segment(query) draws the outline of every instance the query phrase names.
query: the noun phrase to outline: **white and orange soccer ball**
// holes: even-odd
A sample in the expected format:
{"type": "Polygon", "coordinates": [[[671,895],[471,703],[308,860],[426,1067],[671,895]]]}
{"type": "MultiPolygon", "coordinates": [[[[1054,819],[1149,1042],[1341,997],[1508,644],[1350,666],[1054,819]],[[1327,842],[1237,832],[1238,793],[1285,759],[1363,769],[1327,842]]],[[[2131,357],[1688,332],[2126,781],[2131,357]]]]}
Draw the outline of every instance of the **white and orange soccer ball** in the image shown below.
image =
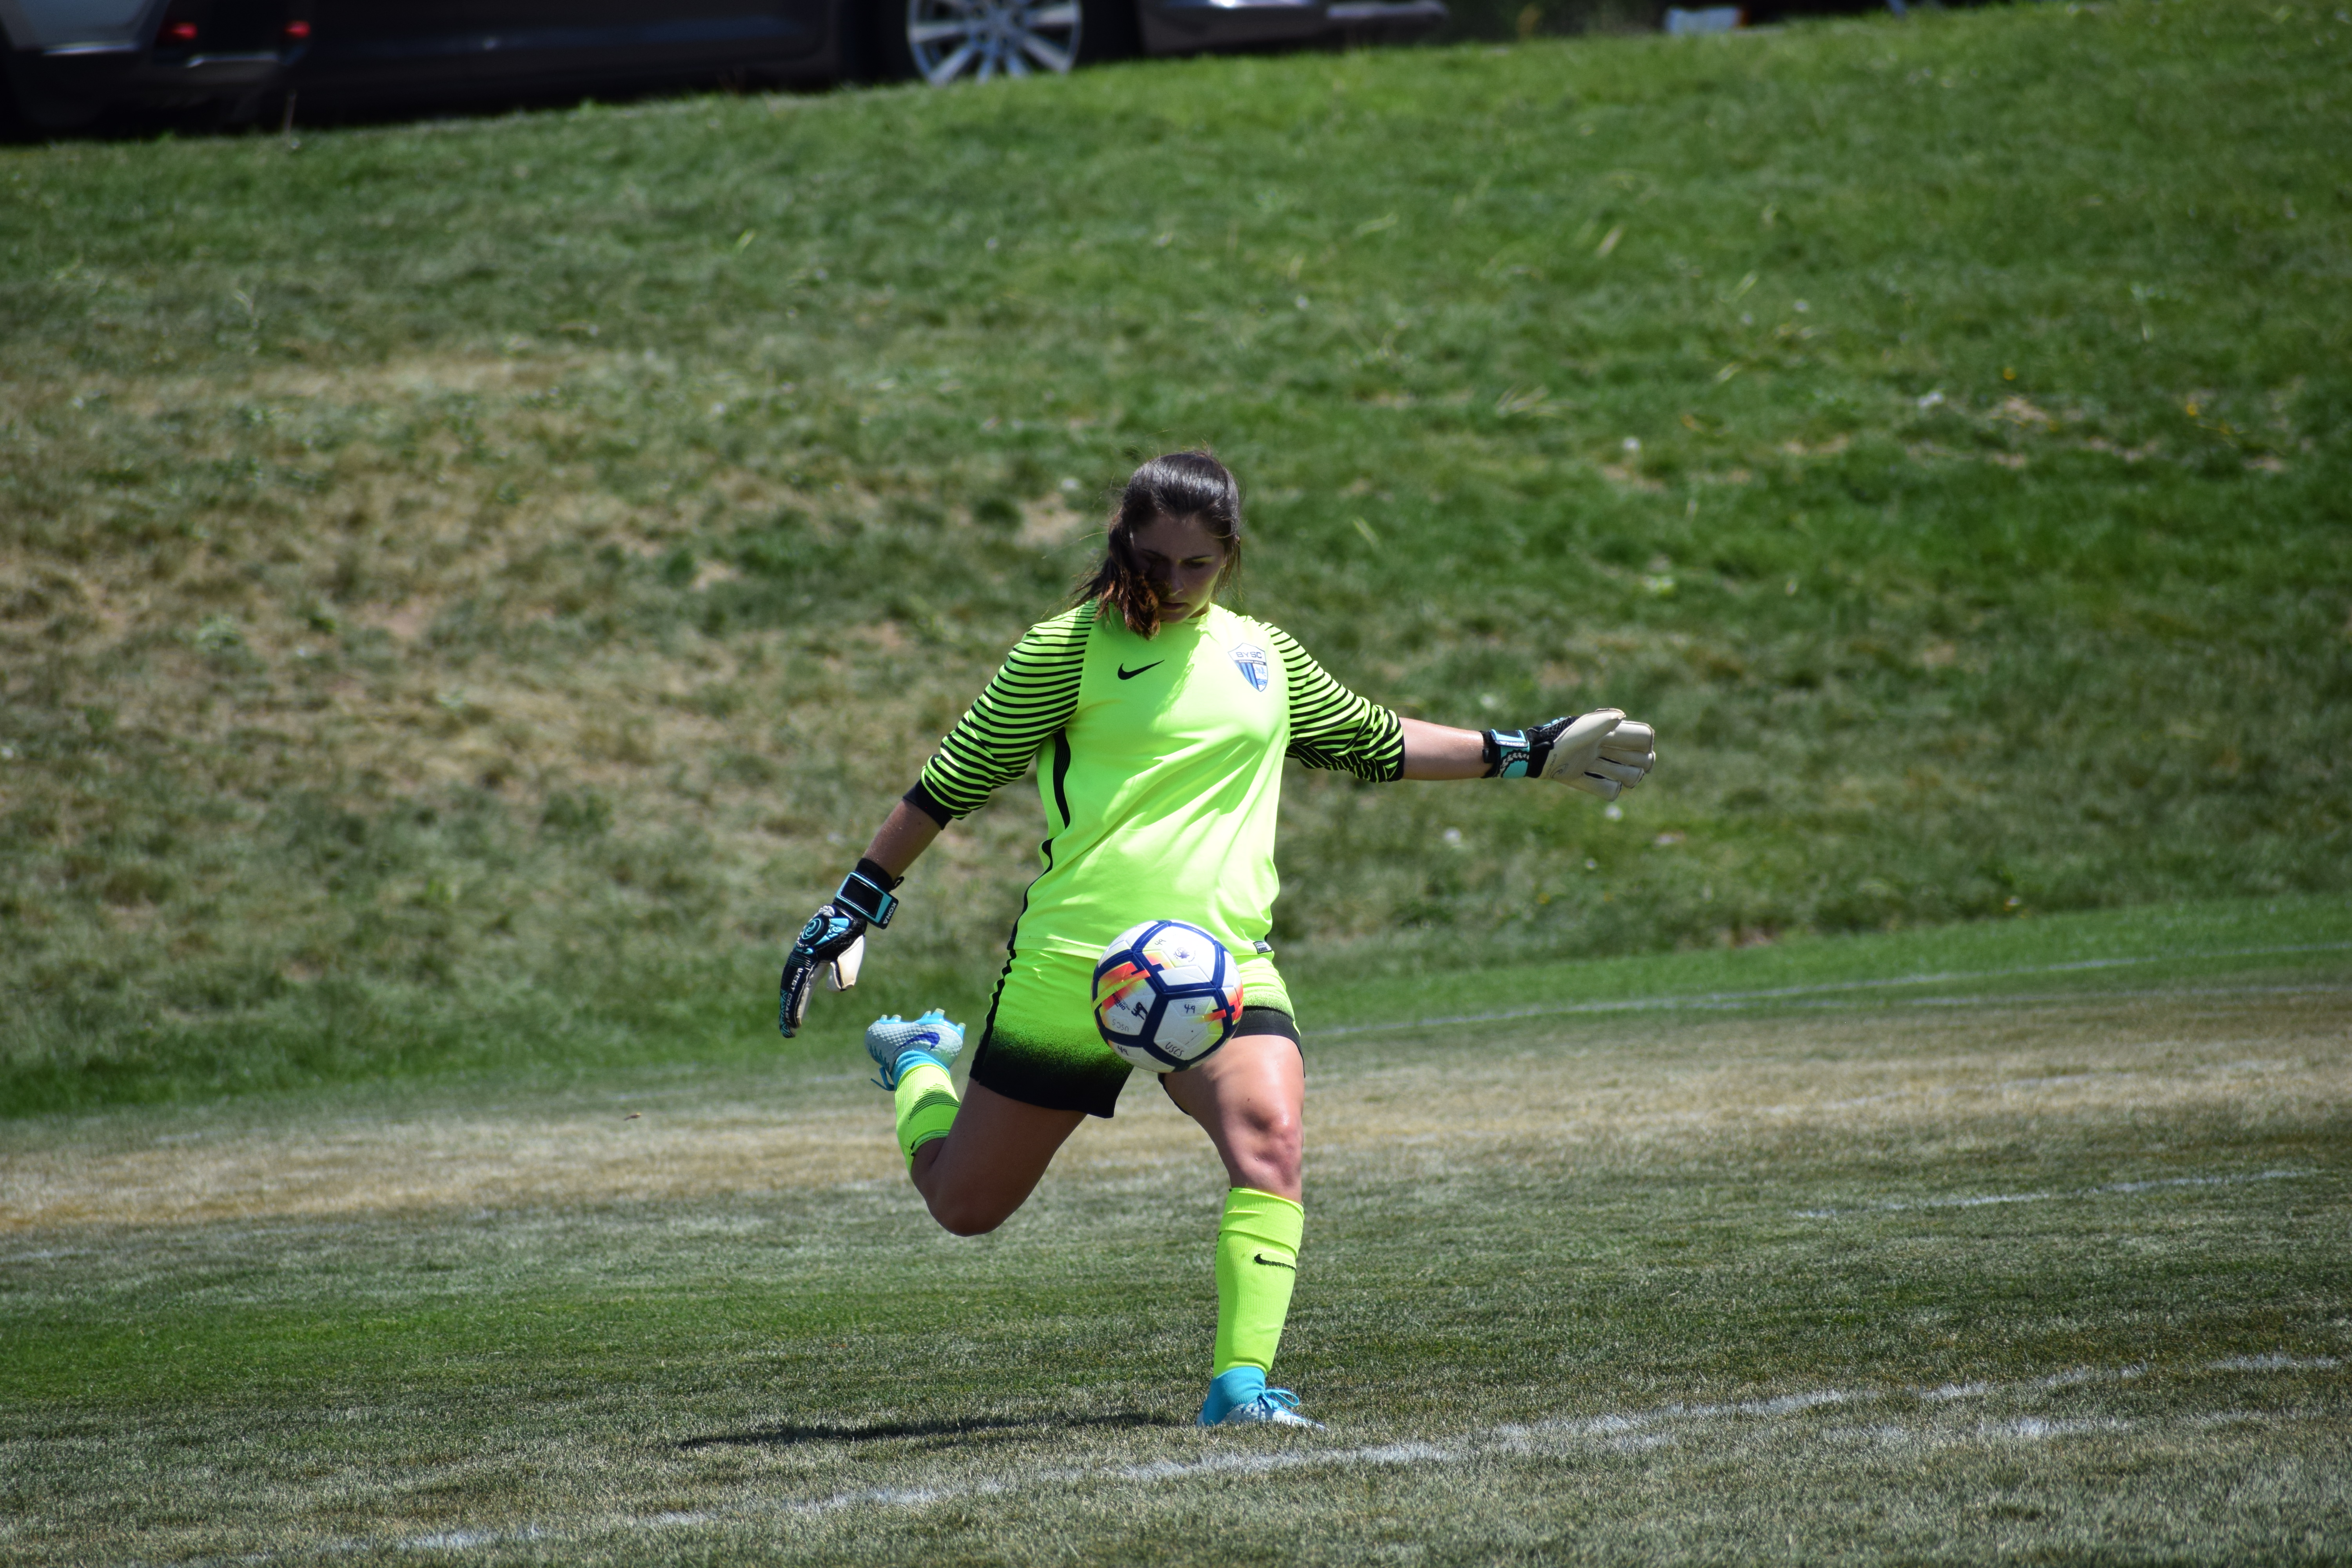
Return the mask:
{"type": "Polygon", "coordinates": [[[1122,933],[1107,947],[1094,970],[1094,1017],[1102,1038],[1124,1059],[1149,1071],[1165,1073],[1189,1067],[1212,1054],[1231,1034],[1242,1012],[1243,988],[1238,964],[1215,938],[1202,929],[1176,920],[1147,921],[1122,933]]]}

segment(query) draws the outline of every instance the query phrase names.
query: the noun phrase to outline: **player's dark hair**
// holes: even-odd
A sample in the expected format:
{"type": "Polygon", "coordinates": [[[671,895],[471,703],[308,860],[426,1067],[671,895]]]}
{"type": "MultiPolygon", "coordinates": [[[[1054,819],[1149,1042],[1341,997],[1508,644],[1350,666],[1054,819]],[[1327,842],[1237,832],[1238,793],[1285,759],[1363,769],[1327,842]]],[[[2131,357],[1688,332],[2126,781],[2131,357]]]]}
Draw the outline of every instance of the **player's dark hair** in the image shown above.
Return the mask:
{"type": "Polygon", "coordinates": [[[1240,493],[1234,476],[1203,447],[1160,456],[1140,466],[1128,480],[1107,528],[1104,560],[1076,588],[1072,602],[1115,608],[1130,630],[1145,637],[1155,636],[1160,623],[1160,595],[1135,556],[1133,532],[1163,518],[1194,518],[1221,544],[1223,558],[1212,592],[1222,592],[1240,566],[1242,525],[1240,493]]]}

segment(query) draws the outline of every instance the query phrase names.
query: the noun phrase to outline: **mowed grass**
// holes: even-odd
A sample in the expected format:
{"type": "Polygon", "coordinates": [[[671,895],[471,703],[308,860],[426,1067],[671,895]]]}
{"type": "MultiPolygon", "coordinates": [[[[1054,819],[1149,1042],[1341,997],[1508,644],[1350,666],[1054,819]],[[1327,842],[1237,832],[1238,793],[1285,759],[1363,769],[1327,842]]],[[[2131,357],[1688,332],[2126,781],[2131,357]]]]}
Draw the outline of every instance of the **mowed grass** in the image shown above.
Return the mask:
{"type": "MultiPolygon", "coordinates": [[[[0,148],[0,1104],[17,1111],[347,1080],[742,1058],[768,1029],[763,969],[1009,646],[1083,561],[1103,492],[1142,453],[1208,439],[1239,467],[1255,533],[1244,597],[1367,692],[1428,717],[1483,725],[1615,702],[1660,723],[1662,771],[1620,817],[1538,791],[1291,780],[1283,835],[1285,963],[1377,977],[1402,964],[1559,961],[2190,898],[2342,895],[2352,869],[2342,760],[2352,752],[2352,315],[2347,310],[2352,29],[2337,7],[2189,0],[1827,22],[1759,35],[1149,64],[971,92],[715,98],[301,136],[0,148]]],[[[925,860],[868,974],[877,1007],[981,996],[1032,862],[1036,809],[1017,788],[925,860]]]]}
{"type": "MultiPolygon", "coordinates": [[[[2327,1562],[2349,1552],[2352,956],[2340,913],[2293,907],[2084,917],[2050,944],[2072,968],[2019,973],[2032,952],[1875,936],[1814,945],[1798,992],[1703,953],[1649,961],[1648,986],[1588,986],[1647,1009],[1342,1033],[1310,1041],[1308,1249],[1280,1369],[1329,1430],[1202,1434],[1184,1426],[1207,1365],[1218,1174],[1204,1141],[1147,1082],[1131,1085],[1117,1121],[1083,1130],[1030,1205],[993,1237],[958,1242],[932,1227],[897,1170],[883,1101],[843,1057],[758,1069],[614,1069],[590,1082],[350,1088],[19,1121],[8,1129],[0,1403],[6,1555],[22,1563],[322,1556],[358,1561],[1988,1561],[2327,1562]]],[[[1490,1010],[1545,1000],[1488,976],[1490,1010]]]]}

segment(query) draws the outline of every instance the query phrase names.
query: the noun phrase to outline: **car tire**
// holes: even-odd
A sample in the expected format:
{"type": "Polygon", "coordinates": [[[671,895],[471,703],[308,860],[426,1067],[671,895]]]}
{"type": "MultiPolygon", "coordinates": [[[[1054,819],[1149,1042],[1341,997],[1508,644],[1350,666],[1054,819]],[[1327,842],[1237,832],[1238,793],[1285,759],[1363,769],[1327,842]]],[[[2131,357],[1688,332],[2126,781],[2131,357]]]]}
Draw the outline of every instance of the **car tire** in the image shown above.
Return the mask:
{"type": "Polygon", "coordinates": [[[1140,27],[1134,0],[877,0],[874,55],[887,77],[926,80],[935,87],[1005,76],[1065,73],[1074,67],[1123,58],[1140,51],[1140,27]]]}

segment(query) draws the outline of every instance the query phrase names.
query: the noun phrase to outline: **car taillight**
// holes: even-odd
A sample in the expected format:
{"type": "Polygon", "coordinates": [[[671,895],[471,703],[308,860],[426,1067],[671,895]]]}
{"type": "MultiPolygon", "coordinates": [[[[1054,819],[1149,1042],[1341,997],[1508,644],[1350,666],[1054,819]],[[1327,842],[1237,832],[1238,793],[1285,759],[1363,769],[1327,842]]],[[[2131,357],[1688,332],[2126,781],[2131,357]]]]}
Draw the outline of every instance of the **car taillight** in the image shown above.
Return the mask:
{"type": "Polygon", "coordinates": [[[163,37],[171,42],[180,44],[192,44],[196,40],[198,30],[195,23],[184,21],[167,24],[163,30],[163,37]]]}
{"type": "Polygon", "coordinates": [[[306,40],[310,33],[310,24],[304,20],[294,20],[287,23],[284,27],[284,36],[290,40],[299,41],[306,40]]]}

